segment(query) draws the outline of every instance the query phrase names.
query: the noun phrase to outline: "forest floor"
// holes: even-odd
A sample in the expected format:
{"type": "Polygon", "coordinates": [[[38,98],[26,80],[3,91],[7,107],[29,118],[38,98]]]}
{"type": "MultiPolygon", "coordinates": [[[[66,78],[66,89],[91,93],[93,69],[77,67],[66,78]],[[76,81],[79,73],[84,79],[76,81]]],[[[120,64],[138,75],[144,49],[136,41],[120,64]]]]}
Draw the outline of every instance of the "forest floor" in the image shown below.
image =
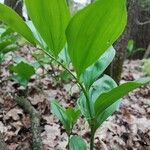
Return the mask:
{"type": "MultiPolygon", "coordinates": [[[[95,149],[98,150],[150,150],[150,87],[148,85],[138,89],[124,97],[121,105],[119,110],[105,122],[101,128],[97,132],[95,140],[95,149]]],[[[74,105],[76,100],[79,95],[79,90],[77,86],[72,82],[66,81],[58,83],[52,78],[50,74],[43,76],[43,69],[37,69],[37,75],[32,77],[28,86],[27,98],[31,103],[40,113],[42,117],[41,122],[41,133],[42,141],[44,146],[44,150],[66,150],[67,138],[63,128],[58,120],[51,114],[49,104],[51,100],[56,99],[65,107],[74,105]]],[[[19,107],[16,103],[13,97],[14,93],[20,95],[22,94],[22,89],[14,82],[8,79],[10,75],[8,68],[9,64],[13,63],[14,56],[20,57],[24,57],[30,62],[34,61],[34,60],[25,45],[20,51],[13,54],[9,54],[6,59],[2,66],[2,71],[0,77],[0,130],[3,134],[8,150],[31,150],[31,143],[32,139],[31,128],[31,123],[30,116],[19,107]]],[[[137,79],[145,75],[140,69],[141,61],[137,60],[126,60],[124,64],[122,78],[122,82],[129,80],[137,79]]],[[[82,136],[89,142],[89,135],[90,137],[88,126],[84,119],[80,118],[74,128],[74,133],[77,133],[82,136]]],[[[50,73],[52,68],[47,65],[44,66],[50,73]]]]}

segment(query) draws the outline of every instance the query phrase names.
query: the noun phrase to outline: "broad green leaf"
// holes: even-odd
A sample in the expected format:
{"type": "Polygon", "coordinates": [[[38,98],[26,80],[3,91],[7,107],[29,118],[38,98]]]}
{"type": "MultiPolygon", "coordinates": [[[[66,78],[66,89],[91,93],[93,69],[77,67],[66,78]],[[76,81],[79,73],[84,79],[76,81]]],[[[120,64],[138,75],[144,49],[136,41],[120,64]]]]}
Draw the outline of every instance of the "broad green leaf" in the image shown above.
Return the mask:
{"type": "Polygon", "coordinates": [[[22,35],[25,38],[31,43],[34,45],[35,45],[35,40],[33,35],[31,31],[26,24],[18,14],[13,10],[7,6],[0,3],[0,20],[7,24],[10,27],[15,31],[22,35]]]}
{"type": "MultiPolygon", "coordinates": [[[[82,114],[87,120],[88,122],[91,118],[90,113],[88,108],[86,99],[83,93],[81,92],[79,99],[78,98],[77,103],[79,107],[82,114]]],[[[92,108],[93,107],[92,102],[91,103],[90,107],[92,108]]]]}
{"type": "Polygon", "coordinates": [[[74,122],[75,124],[80,115],[80,110],[78,108],[74,108],[70,107],[71,108],[66,109],[66,112],[67,116],[71,119],[69,119],[72,124],[73,127],[74,124],[74,122]]]}
{"type": "Polygon", "coordinates": [[[53,114],[57,116],[58,119],[60,120],[64,127],[67,133],[70,133],[71,128],[70,125],[70,121],[66,113],[65,109],[61,106],[60,106],[58,102],[54,101],[51,103],[51,110],[53,114]]]}
{"type": "Polygon", "coordinates": [[[10,67],[10,71],[14,72],[13,73],[12,77],[11,78],[18,83],[23,86],[26,87],[30,78],[31,78],[31,76],[35,74],[35,69],[29,64],[22,61],[16,65],[14,65],[10,67]]]}
{"type": "Polygon", "coordinates": [[[96,62],[97,59],[114,43],[121,34],[123,31],[125,27],[127,19],[126,6],[126,0],[108,0],[110,1],[102,0],[97,0],[97,1],[89,5],[77,13],[76,14],[71,20],[67,28],[66,33],[68,45],[68,49],[70,57],[77,73],[78,77],[78,79],[82,72],[83,73],[86,68],[96,62]]]}
{"type": "Polygon", "coordinates": [[[107,108],[101,113],[96,117],[96,120],[94,125],[94,129],[92,130],[96,131],[105,120],[106,122],[106,119],[110,116],[116,111],[117,111],[118,107],[119,108],[121,101],[122,100],[119,100],[117,101],[107,108]]]}
{"type": "MultiPolygon", "coordinates": [[[[109,91],[116,87],[117,87],[117,85],[114,80],[110,77],[106,75],[105,75],[98,80],[93,83],[89,91],[90,100],[91,100],[90,102],[91,110],[93,118],[95,117],[95,115],[94,104],[97,99],[100,95],[109,91]]],[[[79,106],[83,115],[87,118],[89,119],[90,117],[87,107],[87,102],[84,96],[82,94],[81,96],[83,97],[80,97],[80,101],[78,103],[79,106]]],[[[95,124],[97,123],[96,121],[95,124]]]]}
{"type": "Polygon", "coordinates": [[[59,105],[59,103],[55,101],[54,100],[51,104],[52,113],[56,115],[57,117],[61,122],[66,130],[67,133],[70,134],[74,124],[76,123],[76,121],[80,115],[80,113],[79,109],[75,107],[75,108],[70,107],[66,109],[59,105]]]}
{"type": "Polygon", "coordinates": [[[40,35],[37,31],[35,27],[32,22],[33,21],[27,21],[26,23],[31,30],[35,38],[40,46],[43,46],[41,47],[47,50],[49,48],[47,46],[40,35]]]}
{"type": "Polygon", "coordinates": [[[1,34],[1,38],[3,38],[11,35],[15,33],[14,32],[11,28],[8,28],[5,30],[6,31],[1,34]]]}
{"type": "MultiPolygon", "coordinates": [[[[104,75],[104,76],[95,82],[93,84],[90,89],[90,93],[91,99],[93,103],[93,110],[94,108],[94,104],[97,99],[100,95],[109,91],[112,90],[112,89],[117,87],[117,85],[115,81],[110,77],[108,75],[104,75]]],[[[96,130],[107,118],[119,108],[119,105],[121,101],[120,98],[118,101],[113,104],[109,107],[105,109],[102,113],[95,118],[94,129],[92,130],[95,130],[96,132],[96,130]]],[[[94,113],[93,117],[95,115],[95,111],[94,113]]]]}
{"type": "Polygon", "coordinates": [[[28,80],[25,79],[20,76],[13,74],[11,77],[12,81],[13,80],[21,86],[24,86],[22,87],[26,88],[28,84],[28,80]]]}
{"type": "Polygon", "coordinates": [[[72,136],[69,142],[70,150],[86,150],[87,149],[85,141],[80,137],[75,135],[76,136],[72,136]]]}
{"type": "Polygon", "coordinates": [[[65,65],[70,66],[68,65],[72,62],[71,61],[68,53],[67,46],[60,52],[59,57],[61,60],[62,61],[63,61],[65,65]]]}
{"type": "Polygon", "coordinates": [[[35,72],[34,68],[30,65],[26,63],[22,62],[21,62],[15,66],[12,67],[14,68],[10,69],[19,76],[25,79],[29,80],[32,75],[36,73],[35,72]]]}
{"type": "Polygon", "coordinates": [[[117,87],[117,85],[115,81],[109,76],[107,75],[103,75],[102,77],[93,83],[90,89],[90,98],[93,102],[94,104],[95,102],[100,95],[109,91],[112,90],[112,89],[117,87]]]}
{"type": "Polygon", "coordinates": [[[102,74],[112,61],[115,55],[115,49],[112,47],[110,47],[98,60],[95,64],[87,68],[83,74],[81,76],[81,81],[83,81],[85,85],[85,86],[88,90],[90,87],[97,78],[102,74]]]}
{"type": "Polygon", "coordinates": [[[7,47],[9,45],[13,44],[14,41],[8,40],[4,40],[6,41],[0,41],[0,51],[3,52],[3,49],[7,47]]]}
{"type": "Polygon", "coordinates": [[[98,97],[98,98],[95,103],[95,111],[97,117],[100,113],[101,113],[107,108],[117,101],[119,99],[131,91],[141,86],[150,82],[150,77],[146,77],[148,78],[143,78],[138,80],[125,83],[115,88],[108,92],[104,93],[98,97]]]}
{"type": "Polygon", "coordinates": [[[13,44],[9,45],[3,49],[1,50],[0,51],[4,54],[8,53],[9,52],[13,51],[17,49],[17,45],[16,44],[13,44]]]}
{"type": "Polygon", "coordinates": [[[43,39],[55,56],[57,56],[61,50],[62,50],[65,45],[66,42],[65,31],[69,21],[70,16],[68,6],[67,8],[66,0],[25,0],[25,5],[26,3],[27,10],[32,21],[37,30],[40,34],[43,39]]]}

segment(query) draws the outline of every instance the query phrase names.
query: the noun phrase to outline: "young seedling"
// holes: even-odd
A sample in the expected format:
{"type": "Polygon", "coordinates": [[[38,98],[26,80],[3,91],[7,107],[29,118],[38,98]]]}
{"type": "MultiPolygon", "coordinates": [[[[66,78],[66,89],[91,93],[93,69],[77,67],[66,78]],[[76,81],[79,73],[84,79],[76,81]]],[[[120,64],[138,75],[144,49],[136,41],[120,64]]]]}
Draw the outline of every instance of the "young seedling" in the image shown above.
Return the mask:
{"type": "Polygon", "coordinates": [[[143,48],[137,48],[136,50],[135,45],[135,44],[133,40],[131,39],[130,39],[127,44],[126,50],[127,54],[127,57],[131,58],[129,57],[131,57],[138,52],[141,52],[144,51],[142,52],[147,51],[143,48]]]}
{"type": "Polygon", "coordinates": [[[31,77],[31,76],[35,74],[35,70],[33,66],[30,64],[23,61],[22,61],[18,63],[10,66],[10,72],[12,72],[12,74],[11,79],[13,80],[21,86],[23,86],[26,90],[29,81],[31,77]]]}
{"type": "MultiPolygon", "coordinates": [[[[90,145],[90,150],[94,150],[94,137],[96,131],[100,126],[112,113],[118,109],[120,103],[120,99],[129,92],[145,84],[150,82],[150,77],[144,78],[134,81],[125,83],[118,86],[112,78],[106,75],[103,75],[103,72],[111,62],[115,54],[115,51],[112,45],[119,37],[122,33],[126,25],[127,19],[126,4],[126,0],[112,0],[106,1],[102,0],[98,0],[89,5],[76,13],[74,16],[70,17],[69,9],[65,0],[25,0],[25,4],[29,15],[31,19],[30,25],[25,23],[20,16],[16,14],[13,10],[2,4],[0,4],[0,19],[27,39],[30,43],[39,47],[54,61],[63,67],[74,79],[81,89],[81,94],[77,102],[77,106],[80,110],[82,114],[86,119],[88,121],[91,132],[90,145]],[[66,49],[75,71],[75,73],[71,71],[65,60],[64,62],[60,61],[60,53],[66,49]]],[[[52,106],[53,112],[63,124],[69,137],[70,135],[74,124],[77,118],[73,119],[76,114],[75,108],[70,108],[64,109],[57,103],[53,101],[52,106]]],[[[79,145],[85,149],[85,144],[79,137],[71,136],[69,141],[71,150],[79,150],[79,145]]]]}
{"type": "Polygon", "coordinates": [[[5,55],[10,52],[16,50],[18,46],[17,45],[17,37],[14,32],[13,32],[11,28],[7,28],[6,26],[2,25],[0,27],[0,69],[1,67],[2,62],[5,60],[5,55]]]}

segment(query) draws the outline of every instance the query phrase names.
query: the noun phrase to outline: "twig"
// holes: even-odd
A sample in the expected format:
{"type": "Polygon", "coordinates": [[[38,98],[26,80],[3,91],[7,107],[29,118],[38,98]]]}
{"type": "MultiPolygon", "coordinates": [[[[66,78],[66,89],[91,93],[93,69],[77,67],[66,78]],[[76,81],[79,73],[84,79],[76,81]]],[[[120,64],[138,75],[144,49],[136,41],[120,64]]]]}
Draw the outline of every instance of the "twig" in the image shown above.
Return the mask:
{"type": "Polygon", "coordinates": [[[41,136],[40,133],[41,133],[40,128],[40,121],[41,117],[37,110],[33,107],[29,101],[23,97],[19,97],[17,96],[16,95],[15,100],[19,106],[23,108],[24,111],[30,114],[31,118],[32,126],[31,125],[32,133],[32,144],[33,150],[41,150],[43,149],[41,136]]]}

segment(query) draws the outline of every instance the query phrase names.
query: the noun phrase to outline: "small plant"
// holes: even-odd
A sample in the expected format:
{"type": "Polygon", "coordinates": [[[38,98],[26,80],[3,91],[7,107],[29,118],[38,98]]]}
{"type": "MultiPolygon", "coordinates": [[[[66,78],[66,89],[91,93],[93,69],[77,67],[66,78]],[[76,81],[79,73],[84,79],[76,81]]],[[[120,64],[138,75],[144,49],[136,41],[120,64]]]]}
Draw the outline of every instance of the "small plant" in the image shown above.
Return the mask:
{"type": "Polygon", "coordinates": [[[1,25],[0,28],[0,67],[5,58],[5,55],[9,52],[16,50],[18,46],[17,45],[17,36],[13,31],[11,28],[8,28],[3,25],[1,25]]]}
{"type": "Polygon", "coordinates": [[[129,92],[145,84],[150,82],[150,78],[149,77],[130,82],[125,83],[121,85],[117,85],[113,79],[107,75],[103,75],[103,72],[111,62],[115,55],[115,51],[112,45],[118,38],[124,30],[127,21],[126,2],[125,0],[111,0],[107,1],[101,0],[96,1],[79,11],[72,17],[70,15],[69,9],[65,0],[25,0],[26,7],[31,20],[30,25],[25,23],[19,15],[18,15],[12,10],[6,6],[0,4],[0,19],[10,26],[14,30],[26,38],[30,43],[39,48],[52,60],[63,68],[69,73],[79,86],[81,90],[80,96],[75,107],[76,108],[64,108],[55,101],[51,104],[52,111],[58,118],[64,126],[69,140],[68,139],[69,144],[68,149],[75,150],[86,150],[86,145],[84,141],[81,137],[73,135],[72,130],[75,123],[79,116],[80,112],[86,119],[89,125],[91,135],[90,142],[90,150],[94,150],[94,137],[97,130],[106,119],[114,112],[118,109],[121,99],[125,95],[129,92]],[[74,68],[75,72],[70,70],[67,60],[70,60],[74,68]],[[60,53],[66,52],[66,57],[60,57],[60,53]],[[66,59],[68,55],[70,59],[66,59]]]}
{"type": "Polygon", "coordinates": [[[27,88],[28,83],[31,77],[31,76],[35,74],[35,70],[33,66],[30,64],[26,62],[22,61],[19,62],[19,63],[11,65],[9,68],[10,68],[10,72],[12,73],[11,79],[13,80],[21,86],[24,86],[22,87],[27,88]]]}
{"type": "Polygon", "coordinates": [[[126,50],[127,54],[127,57],[131,57],[136,53],[144,51],[147,51],[143,48],[137,48],[136,50],[135,45],[135,44],[133,40],[131,39],[130,39],[127,44],[126,50]]]}

